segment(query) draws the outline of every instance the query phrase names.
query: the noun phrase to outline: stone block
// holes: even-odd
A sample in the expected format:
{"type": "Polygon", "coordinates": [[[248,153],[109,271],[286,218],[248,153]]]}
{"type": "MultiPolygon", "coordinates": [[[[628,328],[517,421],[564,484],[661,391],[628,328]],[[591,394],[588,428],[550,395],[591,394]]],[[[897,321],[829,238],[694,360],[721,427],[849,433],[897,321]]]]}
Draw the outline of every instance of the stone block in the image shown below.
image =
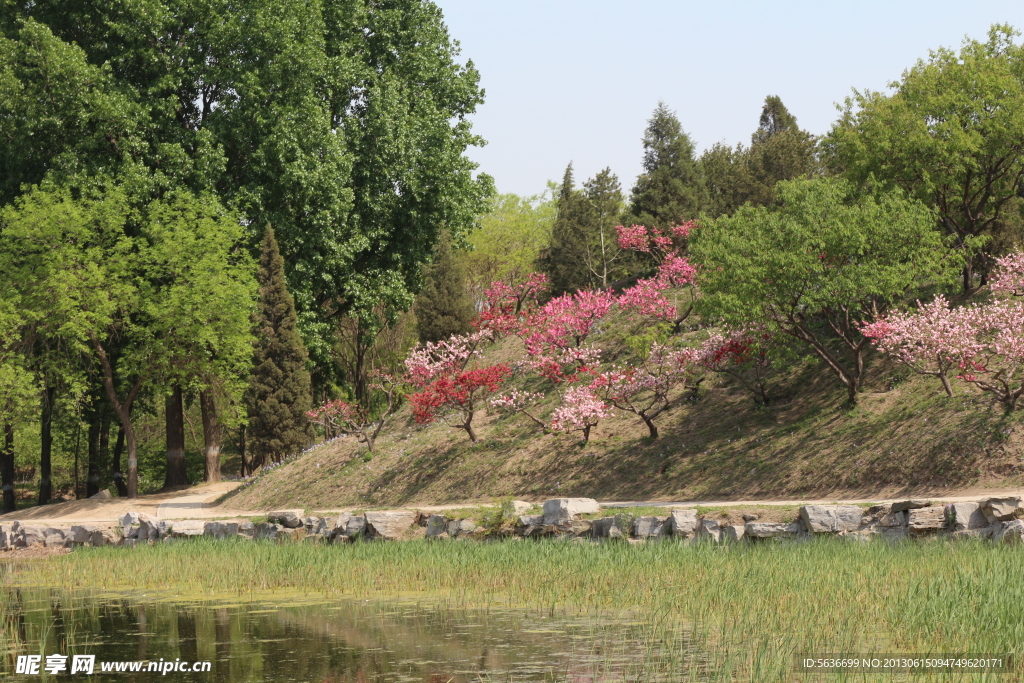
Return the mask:
{"type": "Polygon", "coordinates": [[[803,526],[798,522],[788,523],[750,522],[745,525],[745,536],[749,537],[762,539],[769,538],[794,537],[803,531],[803,526]]]}
{"type": "Polygon", "coordinates": [[[120,525],[125,528],[133,526],[137,527],[140,523],[140,513],[133,511],[129,511],[119,518],[120,525]]]}
{"type": "Polygon", "coordinates": [[[269,522],[264,522],[255,526],[254,539],[261,540],[271,540],[276,539],[280,531],[284,529],[284,526],[269,522]]]}
{"type": "Polygon", "coordinates": [[[349,521],[353,516],[347,512],[343,512],[336,518],[329,523],[329,528],[326,533],[329,539],[334,540],[346,536],[346,529],[349,521]]]}
{"type": "Polygon", "coordinates": [[[445,527],[447,535],[451,538],[464,538],[476,531],[478,527],[472,520],[466,519],[460,520],[449,520],[445,527]]]}
{"type": "Polygon", "coordinates": [[[945,511],[943,507],[937,506],[932,506],[928,507],[917,508],[909,510],[908,521],[908,526],[911,531],[915,533],[935,533],[945,528],[945,511]]]}
{"type": "Polygon", "coordinates": [[[639,538],[646,539],[660,537],[667,534],[670,529],[666,523],[671,518],[667,516],[662,517],[658,516],[642,516],[634,519],[632,532],[635,538],[639,538]]]}
{"type": "Polygon", "coordinates": [[[45,545],[46,535],[46,528],[39,525],[21,525],[18,530],[15,545],[21,548],[39,546],[45,545]]]}
{"type": "Polygon", "coordinates": [[[360,537],[367,533],[367,522],[365,516],[350,516],[345,527],[345,536],[352,538],[360,537]]]}
{"type": "Polygon", "coordinates": [[[1024,540],[1024,520],[1018,519],[1014,519],[1000,524],[992,535],[993,542],[1004,544],[1021,544],[1024,540]]]}
{"type": "Polygon", "coordinates": [[[99,491],[95,494],[89,497],[91,499],[105,500],[112,499],[112,496],[109,490],[105,489],[99,491]]]}
{"type": "Polygon", "coordinates": [[[861,509],[856,506],[832,505],[805,505],[800,508],[800,515],[806,529],[812,533],[833,533],[853,531],[860,527],[862,515],[861,509]]]}
{"type": "Polygon", "coordinates": [[[947,505],[945,509],[948,527],[955,532],[980,529],[990,526],[989,522],[978,503],[970,502],[958,502],[947,505]]]}
{"type": "Polygon", "coordinates": [[[0,550],[6,550],[12,548],[14,540],[13,526],[12,524],[0,524],[0,550]]]}
{"type": "Polygon", "coordinates": [[[930,501],[922,499],[914,499],[910,500],[900,501],[891,504],[890,509],[891,512],[901,512],[928,507],[931,505],[930,501]]]}
{"type": "Polygon", "coordinates": [[[166,535],[167,526],[166,522],[155,520],[147,515],[139,513],[138,516],[138,528],[137,537],[139,541],[154,541],[158,540],[166,535]]]}
{"type": "Polygon", "coordinates": [[[270,511],[267,515],[269,522],[279,524],[286,528],[298,528],[304,525],[300,517],[301,511],[291,510],[270,511]]]}
{"type": "Polygon", "coordinates": [[[893,512],[889,511],[881,515],[878,522],[881,527],[890,528],[906,527],[908,523],[908,515],[906,511],[893,512]]]}
{"type": "Polygon", "coordinates": [[[741,541],[745,535],[745,526],[741,525],[726,525],[721,527],[721,537],[723,542],[730,543],[735,543],[741,541]]]}
{"type": "Polygon", "coordinates": [[[629,538],[629,530],[626,518],[622,516],[613,516],[596,519],[592,521],[591,528],[591,534],[593,538],[629,538]]]}
{"type": "Polygon", "coordinates": [[[600,507],[596,500],[589,498],[557,498],[545,501],[543,506],[544,524],[549,525],[564,524],[580,518],[582,515],[600,512],[600,507]]]}
{"type": "Polygon", "coordinates": [[[670,511],[670,519],[669,523],[672,535],[683,538],[694,538],[699,525],[698,512],[694,509],[675,508],[670,511]]]}
{"type": "Polygon", "coordinates": [[[48,527],[44,529],[44,544],[48,547],[62,547],[66,545],[68,537],[70,533],[70,529],[57,527],[48,527]]]}
{"type": "Polygon", "coordinates": [[[987,520],[991,523],[998,521],[1007,521],[1012,519],[1022,509],[1022,501],[1020,497],[994,497],[985,499],[979,502],[980,507],[987,520]]]}
{"type": "Polygon", "coordinates": [[[426,538],[433,539],[448,538],[448,533],[447,529],[449,521],[445,515],[432,514],[427,517],[426,538]]]}
{"type": "Polygon", "coordinates": [[[368,530],[374,538],[389,540],[397,540],[406,535],[411,527],[416,524],[418,514],[414,511],[397,510],[399,511],[387,511],[367,512],[365,516],[368,530]]]}
{"type": "Polygon", "coordinates": [[[239,537],[249,539],[253,539],[255,535],[255,526],[251,521],[247,521],[239,523],[237,532],[239,537]]]}
{"type": "Polygon", "coordinates": [[[720,543],[722,539],[722,532],[718,521],[713,519],[703,518],[700,522],[697,532],[697,539],[701,541],[710,541],[716,543],[720,543]]]}
{"type": "Polygon", "coordinates": [[[87,524],[85,525],[73,525],[66,536],[66,542],[77,545],[83,545],[92,543],[94,533],[99,533],[99,528],[97,525],[87,524]]]}
{"type": "Polygon", "coordinates": [[[538,526],[542,525],[544,517],[542,513],[539,515],[519,515],[518,520],[519,526],[532,526],[530,525],[538,526]]]}
{"type": "Polygon", "coordinates": [[[176,538],[196,537],[204,535],[206,522],[200,520],[176,520],[171,522],[170,529],[170,536],[176,538]]]}
{"type": "Polygon", "coordinates": [[[218,540],[237,537],[239,530],[239,522],[207,522],[204,526],[204,535],[212,537],[218,540]]]}

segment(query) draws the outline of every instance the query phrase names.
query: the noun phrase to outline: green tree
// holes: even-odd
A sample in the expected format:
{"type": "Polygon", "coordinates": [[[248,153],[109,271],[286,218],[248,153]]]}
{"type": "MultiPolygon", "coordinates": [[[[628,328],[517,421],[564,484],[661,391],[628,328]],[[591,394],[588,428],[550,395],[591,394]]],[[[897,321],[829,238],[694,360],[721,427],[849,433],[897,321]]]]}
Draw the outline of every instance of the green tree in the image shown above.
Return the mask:
{"type": "Polygon", "coordinates": [[[308,446],[312,435],[307,413],[311,408],[311,389],[309,373],[306,367],[307,354],[298,330],[294,301],[286,285],[283,261],[272,228],[267,226],[262,248],[258,275],[259,301],[255,320],[256,338],[252,377],[247,394],[248,422],[248,448],[252,454],[253,469],[268,459],[275,462],[308,446]]]}
{"type": "Polygon", "coordinates": [[[747,150],[740,144],[733,148],[722,143],[716,143],[700,156],[698,163],[704,194],[703,211],[712,217],[731,213],[747,201],[751,193],[752,182],[747,162],[747,150]]]}
{"type": "Polygon", "coordinates": [[[618,179],[609,168],[605,168],[593,178],[586,181],[583,187],[583,196],[586,208],[586,217],[585,264],[593,282],[603,288],[608,288],[613,281],[626,273],[621,267],[622,261],[631,253],[618,247],[616,227],[623,209],[624,199],[618,179]]]}
{"type": "Polygon", "coordinates": [[[414,308],[416,316],[418,337],[421,343],[441,341],[453,335],[469,333],[472,329],[472,322],[476,314],[474,306],[468,292],[466,278],[463,266],[452,246],[451,239],[446,233],[437,244],[435,262],[426,268],[425,283],[415,301],[414,308]]]}
{"type": "Polygon", "coordinates": [[[964,293],[975,288],[975,275],[980,273],[983,284],[993,255],[985,253],[986,234],[998,223],[1009,204],[1021,194],[1024,168],[1024,47],[1013,42],[1017,32],[1009,26],[997,25],[990,29],[987,41],[965,40],[959,52],[941,47],[903,73],[901,80],[890,84],[896,90],[890,96],[877,92],[855,92],[827,139],[830,165],[857,183],[879,182],[886,187],[898,187],[934,209],[939,225],[967,256],[961,279],[964,293]]]}
{"type": "Polygon", "coordinates": [[[814,174],[817,169],[816,138],[798,127],[796,118],[790,113],[778,96],[772,95],[766,98],[759,121],[759,127],[752,136],[751,145],[745,155],[750,185],[745,199],[756,205],[766,205],[775,201],[774,188],[779,181],[795,179],[801,176],[814,174]]]}
{"type": "Polygon", "coordinates": [[[685,220],[696,218],[701,205],[701,188],[700,175],[694,155],[694,145],[675,114],[663,102],[659,102],[646,128],[643,139],[643,170],[632,190],[630,211],[635,222],[664,230],[685,220]]]}
{"type": "Polygon", "coordinates": [[[565,170],[556,203],[556,215],[552,228],[550,242],[538,262],[541,271],[548,276],[552,295],[558,295],[588,287],[593,283],[592,274],[587,267],[587,252],[589,237],[590,206],[583,193],[574,187],[573,169],[571,161],[565,170]]]}
{"type": "Polygon", "coordinates": [[[737,326],[755,322],[793,338],[819,357],[847,390],[848,402],[855,403],[864,378],[864,356],[869,345],[859,325],[885,311],[888,306],[925,281],[943,281],[955,267],[926,207],[895,192],[873,197],[857,197],[853,185],[841,179],[785,180],[776,186],[780,204],[767,207],[743,206],[731,216],[722,216],[696,232],[690,250],[701,267],[700,286],[704,295],[700,302],[704,316],[737,326]]]}
{"type": "Polygon", "coordinates": [[[525,197],[510,193],[498,195],[491,200],[489,211],[479,219],[480,226],[466,237],[471,249],[459,252],[460,259],[465,263],[470,290],[478,303],[482,303],[484,290],[493,282],[500,280],[512,286],[526,280],[527,275],[535,269],[542,250],[550,243],[553,225],[557,210],[557,197],[550,188],[543,194],[525,197]]]}

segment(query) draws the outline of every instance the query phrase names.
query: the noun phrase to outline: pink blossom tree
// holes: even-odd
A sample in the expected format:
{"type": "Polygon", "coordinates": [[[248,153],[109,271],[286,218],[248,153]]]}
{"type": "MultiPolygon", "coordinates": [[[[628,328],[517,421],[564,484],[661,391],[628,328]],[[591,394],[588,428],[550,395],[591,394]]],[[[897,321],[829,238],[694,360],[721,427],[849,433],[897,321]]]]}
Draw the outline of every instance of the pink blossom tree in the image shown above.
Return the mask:
{"type": "Polygon", "coordinates": [[[696,270],[685,257],[680,255],[680,248],[696,224],[692,221],[670,229],[670,236],[656,229],[638,225],[617,228],[619,235],[619,247],[650,255],[657,265],[657,272],[654,277],[641,279],[632,287],[625,289],[619,299],[620,308],[632,310],[647,318],[672,322],[677,330],[692,310],[695,292],[691,286],[690,292],[691,300],[685,311],[680,315],[676,305],[668,300],[667,291],[672,288],[692,285],[696,278],[696,270]]]}
{"type": "Polygon", "coordinates": [[[581,431],[583,436],[583,443],[588,443],[591,429],[603,419],[611,415],[611,407],[607,404],[588,386],[579,385],[568,388],[564,395],[562,404],[553,411],[551,418],[551,430],[566,432],[581,431]]]}
{"type": "Polygon", "coordinates": [[[597,390],[597,395],[619,410],[632,413],[640,417],[649,430],[650,438],[655,439],[660,435],[654,420],[671,406],[672,392],[677,389],[695,389],[702,380],[699,351],[687,348],[672,349],[660,344],[654,344],[650,351],[639,365],[628,367],[616,367],[600,374],[595,381],[592,388],[597,390]]]}
{"type": "Polygon", "coordinates": [[[540,273],[531,273],[525,281],[514,287],[500,281],[493,282],[485,291],[485,305],[476,324],[479,330],[491,330],[497,337],[515,333],[522,323],[523,319],[534,313],[539,306],[539,300],[547,292],[549,285],[547,276],[540,273]]]}

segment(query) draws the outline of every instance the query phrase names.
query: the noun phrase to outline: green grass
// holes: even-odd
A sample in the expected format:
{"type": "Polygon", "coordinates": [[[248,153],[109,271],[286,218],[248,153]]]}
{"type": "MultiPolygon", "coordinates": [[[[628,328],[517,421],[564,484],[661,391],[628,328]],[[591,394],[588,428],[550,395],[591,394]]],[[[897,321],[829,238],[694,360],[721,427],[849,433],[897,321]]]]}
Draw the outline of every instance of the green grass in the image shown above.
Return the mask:
{"type": "MultiPolygon", "coordinates": [[[[971,542],[870,543],[852,544],[834,538],[801,543],[763,543],[721,547],[665,542],[642,545],[520,541],[495,543],[372,543],[327,547],[198,541],[133,549],[86,549],[14,572],[9,581],[74,590],[100,586],[109,591],[166,592],[193,598],[233,595],[265,597],[269,593],[301,593],[385,599],[413,594],[432,596],[452,608],[490,606],[519,608],[539,614],[592,615],[632,613],[643,625],[644,640],[651,647],[683,637],[700,653],[712,680],[817,680],[791,672],[793,653],[1012,653],[1024,664],[1024,619],[1019,618],[1024,592],[1020,571],[1024,549],[971,542]]],[[[1020,680],[1017,676],[943,676],[941,680],[1020,680]]]]}

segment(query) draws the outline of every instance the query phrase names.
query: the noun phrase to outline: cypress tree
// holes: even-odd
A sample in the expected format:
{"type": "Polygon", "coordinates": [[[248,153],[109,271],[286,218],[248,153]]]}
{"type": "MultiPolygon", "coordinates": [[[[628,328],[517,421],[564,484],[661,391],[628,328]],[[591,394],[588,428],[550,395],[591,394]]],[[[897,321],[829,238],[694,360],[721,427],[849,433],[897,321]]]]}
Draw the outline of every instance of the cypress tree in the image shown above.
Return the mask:
{"type": "Polygon", "coordinates": [[[464,334],[472,331],[472,321],[475,316],[474,306],[467,290],[464,267],[452,248],[450,236],[445,231],[440,239],[435,250],[435,261],[426,270],[425,284],[415,301],[415,310],[419,342],[436,342],[457,334],[464,334]]]}
{"type": "Polygon", "coordinates": [[[630,212],[634,221],[663,230],[684,220],[695,218],[700,210],[701,188],[700,176],[694,156],[694,143],[683,129],[677,117],[663,102],[659,102],[646,128],[643,140],[644,153],[643,172],[638,178],[632,192],[630,212]]]}
{"type": "Polygon", "coordinates": [[[796,118],[790,113],[777,95],[767,96],[762,109],[758,128],[752,136],[752,144],[746,156],[750,186],[747,200],[756,205],[768,205],[775,202],[774,189],[778,181],[795,179],[801,176],[815,174],[817,169],[816,142],[814,136],[798,127],[796,118]]]}
{"type": "Polygon", "coordinates": [[[258,308],[254,319],[256,337],[252,377],[246,398],[249,417],[247,446],[256,466],[269,459],[275,462],[306,447],[310,443],[311,433],[306,413],[311,409],[311,389],[310,376],[306,366],[307,352],[297,329],[297,318],[293,297],[286,287],[284,265],[272,228],[268,226],[263,240],[258,274],[259,294],[258,308]]]}
{"type": "Polygon", "coordinates": [[[540,270],[549,277],[551,292],[555,296],[593,285],[593,277],[587,265],[589,234],[587,227],[590,222],[591,207],[583,193],[574,187],[573,169],[571,161],[565,170],[556,205],[556,216],[552,229],[550,243],[539,261],[540,270]]]}

